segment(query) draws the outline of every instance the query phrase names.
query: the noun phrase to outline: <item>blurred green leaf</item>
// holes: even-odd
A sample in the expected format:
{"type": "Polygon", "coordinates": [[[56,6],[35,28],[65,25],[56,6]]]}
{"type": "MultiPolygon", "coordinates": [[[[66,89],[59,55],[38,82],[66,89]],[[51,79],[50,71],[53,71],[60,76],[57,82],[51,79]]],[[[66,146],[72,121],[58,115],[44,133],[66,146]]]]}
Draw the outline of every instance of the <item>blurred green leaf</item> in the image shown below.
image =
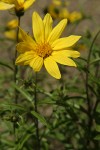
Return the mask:
{"type": "Polygon", "coordinates": [[[42,124],[47,126],[48,128],[49,126],[47,122],[46,122],[45,118],[36,112],[35,111],[31,111],[31,114],[39,120],[42,124]]]}
{"type": "Polygon", "coordinates": [[[56,134],[55,135],[58,140],[64,140],[65,138],[64,134],[60,133],[61,132],[56,132],[56,134]]]}
{"type": "Polygon", "coordinates": [[[0,105],[0,109],[4,109],[9,110],[13,109],[26,110],[23,106],[17,104],[11,103],[3,103],[0,105]]]}
{"type": "Polygon", "coordinates": [[[100,135],[98,135],[93,139],[97,140],[100,140],[100,135]]]}
{"type": "Polygon", "coordinates": [[[96,58],[96,59],[91,61],[90,64],[91,65],[93,65],[95,63],[100,62],[100,58],[96,58]]]}
{"type": "Polygon", "coordinates": [[[12,84],[15,89],[20,92],[23,96],[24,97],[29,101],[32,102],[33,99],[32,96],[30,96],[28,92],[24,89],[24,90],[20,88],[20,87],[13,83],[14,84],[12,84]]]}
{"type": "Polygon", "coordinates": [[[96,125],[96,129],[95,127],[96,131],[100,132],[100,125],[96,125]]]}
{"type": "Polygon", "coordinates": [[[96,109],[96,112],[100,113],[100,105],[99,103],[96,109]]]}
{"type": "Polygon", "coordinates": [[[54,101],[50,99],[46,99],[38,101],[38,105],[47,104],[56,104],[56,101],[54,101]]]}
{"type": "Polygon", "coordinates": [[[25,135],[21,140],[18,145],[17,144],[16,150],[22,150],[24,143],[34,134],[25,134],[25,135]]]}
{"type": "Polygon", "coordinates": [[[11,146],[9,147],[14,147],[15,146],[14,142],[4,138],[2,138],[1,141],[3,143],[6,145],[11,146]]]}

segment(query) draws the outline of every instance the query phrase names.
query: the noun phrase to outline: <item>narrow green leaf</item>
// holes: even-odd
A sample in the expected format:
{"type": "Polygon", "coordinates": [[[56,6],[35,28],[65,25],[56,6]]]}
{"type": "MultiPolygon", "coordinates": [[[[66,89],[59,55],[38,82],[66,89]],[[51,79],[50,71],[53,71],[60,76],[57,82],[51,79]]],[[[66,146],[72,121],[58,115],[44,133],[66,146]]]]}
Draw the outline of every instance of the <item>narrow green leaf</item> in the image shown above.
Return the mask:
{"type": "Polygon", "coordinates": [[[98,135],[93,139],[97,140],[100,140],[100,134],[98,135]]]}
{"type": "Polygon", "coordinates": [[[100,103],[97,105],[96,112],[100,113],[100,103]]]}
{"type": "Polygon", "coordinates": [[[47,104],[56,104],[56,102],[50,99],[46,99],[38,101],[38,105],[47,104]]]}
{"type": "Polygon", "coordinates": [[[47,126],[49,126],[46,121],[45,118],[36,112],[35,111],[31,111],[31,114],[35,117],[43,124],[47,126]]]}
{"type": "Polygon", "coordinates": [[[9,147],[14,147],[14,145],[13,141],[12,141],[2,138],[1,141],[3,143],[6,145],[11,146],[9,147]]]}
{"type": "Polygon", "coordinates": [[[18,144],[17,150],[22,150],[24,143],[34,134],[26,134],[22,141],[20,141],[22,142],[18,144]]]}
{"type": "Polygon", "coordinates": [[[0,65],[1,65],[8,68],[13,71],[14,69],[9,65],[7,64],[9,63],[1,62],[0,60],[0,65]]]}
{"type": "Polygon", "coordinates": [[[100,125],[96,125],[96,131],[100,132],[100,125]]]}
{"type": "Polygon", "coordinates": [[[23,96],[24,97],[29,101],[32,102],[32,98],[27,91],[24,90],[20,88],[20,87],[13,83],[14,84],[12,84],[15,89],[20,92],[23,96]]]}
{"type": "Polygon", "coordinates": [[[24,145],[28,140],[34,133],[36,129],[35,130],[34,124],[30,124],[30,126],[28,125],[26,129],[25,131],[24,129],[25,132],[21,137],[17,144],[15,149],[17,150],[21,150],[24,149],[24,145]],[[28,133],[28,131],[29,131],[29,132],[28,133]]]}
{"type": "Polygon", "coordinates": [[[11,107],[13,109],[26,110],[25,108],[20,105],[12,103],[3,103],[5,104],[1,104],[1,108],[2,107],[8,110],[11,110],[11,107]]]}
{"type": "Polygon", "coordinates": [[[100,58],[98,58],[90,62],[90,66],[91,65],[95,63],[100,62],[100,58]]]}

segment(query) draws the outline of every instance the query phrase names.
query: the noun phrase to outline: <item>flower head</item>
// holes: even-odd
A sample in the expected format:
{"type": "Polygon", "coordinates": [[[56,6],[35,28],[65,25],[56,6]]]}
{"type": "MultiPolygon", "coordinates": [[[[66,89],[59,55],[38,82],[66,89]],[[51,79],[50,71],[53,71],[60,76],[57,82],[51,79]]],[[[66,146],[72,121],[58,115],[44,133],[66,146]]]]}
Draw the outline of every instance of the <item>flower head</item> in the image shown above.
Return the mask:
{"type": "Polygon", "coordinates": [[[73,23],[82,19],[82,17],[83,17],[81,12],[73,11],[74,12],[70,13],[69,17],[69,21],[72,23],[73,23]]]}
{"type": "Polygon", "coordinates": [[[58,7],[54,5],[49,5],[48,10],[48,11],[54,20],[55,19],[61,19],[68,18],[69,17],[69,13],[68,9],[67,9],[64,7],[58,7]]]}
{"type": "MultiPolygon", "coordinates": [[[[16,19],[12,19],[14,20],[9,21],[5,27],[5,31],[4,34],[7,39],[16,41],[17,33],[16,34],[16,29],[18,26],[18,20],[16,19]]],[[[22,41],[20,33],[18,35],[18,41],[22,41]]]]}
{"type": "MultiPolygon", "coordinates": [[[[18,26],[18,20],[16,19],[12,19],[14,20],[9,21],[6,26],[5,29],[5,30],[4,34],[7,39],[12,40],[16,40],[17,35],[16,30],[16,29],[18,26]]],[[[21,35],[20,34],[18,35],[19,41],[21,41],[21,35]]]]}
{"type": "Polygon", "coordinates": [[[19,16],[23,15],[25,10],[31,6],[35,1],[36,0],[0,0],[0,10],[5,10],[9,9],[14,8],[17,16],[19,16]]]}
{"type": "Polygon", "coordinates": [[[46,10],[49,14],[50,12],[50,16],[51,15],[53,19],[62,19],[70,17],[69,16],[69,12],[67,8],[66,7],[67,5],[65,1],[57,0],[52,0],[52,2],[47,8],[46,10]]]}
{"type": "Polygon", "coordinates": [[[65,8],[61,8],[60,12],[59,13],[59,18],[62,19],[67,18],[68,20],[69,15],[69,11],[65,8]]]}
{"type": "Polygon", "coordinates": [[[70,3],[65,0],[61,1],[63,0],[52,0],[52,4],[56,6],[68,6],[69,4],[70,3]]]}
{"type": "Polygon", "coordinates": [[[18,24],[18,20],[16,19],[12,19],[14,20],[9,21],[6,26],[5,29],[5,30],[4,34],[6,38],[11,40],[15,40],[17,35],[16,34],[16,30],[15,29],[17,28],[18,24]]]}
{"type": "Polygon", "coordinates": [[[23,42],[18,43],[17,48],[17,49],[20,54],[16,60],[16,64],[19,65],[28,65],[32,67],[34,71],[38,72],[39,71],[40,71],[43,65],[44,65],[46,69],[49,74],[57,79],[60,79],[61,77],[61,76],[57,63],[64,64],[62,65],[75,66],[76,68],[76,65],[74,61],[70,58],[76,58],[80,56],[80,53],[77,51],[71,49],[71,48],[80,38],[80,36],[78,36],[72,35],[67,37],[61,38],[59,38],[61,35],[67,23],[67,19],[63,19],[56,27],[52,28],[52,24],[53,22],[51,17],[50,14],[46,14],[46,15],[42,21],[41,17],[37,14],[39,13],[34,12],[32,17],[33,21],[33,32],[35,40],[33,40],[31,36],[30,36],[25,32],[21,29],[20,30],[21,35],[23,40],[23,42]]]}
{"type": "Polygon", "coordinates": [[[13,29],[15,29],[18,25],[18,20],[16,19],[14,19],[8,22],[6,27],[8,30],[13,29]]]}
{"type": "Polygon", "coordinates": [[[52,0],[52,3],[55,5],[60,6],[62,4],[61,0],[52,0]]]}

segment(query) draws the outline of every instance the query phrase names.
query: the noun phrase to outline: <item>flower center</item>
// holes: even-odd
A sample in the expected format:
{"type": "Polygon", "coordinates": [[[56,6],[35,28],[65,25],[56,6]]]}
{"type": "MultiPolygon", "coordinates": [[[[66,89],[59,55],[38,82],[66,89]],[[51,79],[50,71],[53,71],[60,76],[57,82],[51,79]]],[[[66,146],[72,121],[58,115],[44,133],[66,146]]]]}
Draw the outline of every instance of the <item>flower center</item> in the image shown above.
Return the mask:
{"type": "Polygon", "coordinates": [[[51,55],[52,51],[52,50],[51,46],[47,43],[40,43],[42,44],[38,44],[36,47],[36,51],[37,55],[39,55],[41,57],[45,58],[51,55]]]}

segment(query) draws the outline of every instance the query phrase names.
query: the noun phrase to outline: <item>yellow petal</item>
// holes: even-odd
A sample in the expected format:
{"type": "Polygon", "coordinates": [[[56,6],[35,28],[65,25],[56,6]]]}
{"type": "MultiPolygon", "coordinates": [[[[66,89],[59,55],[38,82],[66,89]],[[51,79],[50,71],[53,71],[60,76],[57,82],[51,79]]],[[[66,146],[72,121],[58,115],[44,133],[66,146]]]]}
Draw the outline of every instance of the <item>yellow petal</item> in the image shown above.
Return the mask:
{"type": "Polygon", "coordinates": [[[36,1],[34,0],[29,0],[25,1],[24,6],[25,11],[27,9],[36,1]]]}
{"type": "Polygon", "coordinates": [[[52,31],[49,36],[47,41],[50,43],[52,43],[59,38],[63,31],[67,23],[67,19],[64,19],[61,21],[60,22],[52,31]]]}
{"type": "Polygon", "coordinates": [[[57,55],[65,55],[67,57],[77,58],[80,57],[80,53],[78,51],[72,50],[63,50],[61,51],[53,51],[52,56],[57,55]]]}
{"type": "Polygon", "coordinates": [[[61,77],[61,76],[57,63],[53,60],[51,56],[49,57],[48,57],[44,60],[44,64],[46,69],[50,75],[57,79],[60,79],[61,77]]]}
{"type": "Polygon", "coordinates": [[[60,52],[61,51],[57,52],[54,54],[52,54],[52,59],[55,59],[53,60],[61,64],[65,65],[72,66],[76,67],[76,64],[75,63],[72,59],[68,58],[69,57],[64,54],[66,53],[62,51],[60,52]]]}
{"type": "Polygon", "coordinates": [[[37,43],[44,42],[44,26],[43,22],[41,18],[38,14],[39,13],[34,12],[32,18],[33,22],[32,20],[33,26],[33,31],[34,37],[37,43]]]}
{"type": "Polygon", "coordinates": [[[14,0],[0,0],[3,2],[9,4],[14,4],[14,0]]]}
{"type": "Polygon", "coordinates": [[[52,46],[53,50],[56,50],[65,49],[74,45],[81,37],[82,36],[78,36],[72,35],[71,36],[64,38],[57,39],[57,40],[53,42],[52,46]]]}
{"type": "Polygon", "coordinates": [[[5,10],[10,9],[14,7],[16,6],[13,4],[9,4],[1,2],[0,3],[0,10],[5,10]]]}
{"type": "Polygon", "coordinates": [[[24,54],[20,54],[17,58],[15,62],[16,65],[24,65],[24,63],[23,59],[22,59],[24,54]]]}
{"type": "Polygon", "coordinates": [[[44,25],[45,33],[45,39],[47,42],[48,37],[52,30],[52,25],[53,21],[50,15],[51,14],[46,14],[43,21],[44,25]]]}
{"type": "Polygon", "coordinates": [[[20,54],[16,60],[15,64],[16,63],[18,65],[24,65],[25,62],[30,61],[34,58],[35,53],[32,51],[31,52],[27,52],[23,54],[20,54]]]}
{"type": "Polygon", "coordinates": [[[35,41],[23,30],[20,28],[19,29],[19,34],[21,35],[21,39],[26,42],[28,42],[33,45],[34,43],[34,47],[36,45],[35,41]]]}
{"type": "Polygon", "coordinates": [[[25,60],[27,61],[23,62],[23,65],[29,65],[31,60],[25,60]]]}
{"type": "Polygon", "coordinates": [[[66,50],[65,54],[66,52],[66,55],[70,54],[70,56],[68,57],[76,58],[80,57],[80,53],[77,51],[70,50],[66,50]]]}
{"type": "Polygon", "coordinates": [[[40,71],[40,70],[43,65],[43,58],[38,56],[37,56],[30,62],[30,66],[34,69],[33,70],[37,72],[40,71]]]}
{"type": "Polygon", "coordinates": [[[31,43],[24,42],[21,42],[19,43],[18,43],[16,47],[18,52],[20,53],[24,53],[28,51],[32,51],[34,47],[34,44],[33,46],[29,44],[31,43]]]}

